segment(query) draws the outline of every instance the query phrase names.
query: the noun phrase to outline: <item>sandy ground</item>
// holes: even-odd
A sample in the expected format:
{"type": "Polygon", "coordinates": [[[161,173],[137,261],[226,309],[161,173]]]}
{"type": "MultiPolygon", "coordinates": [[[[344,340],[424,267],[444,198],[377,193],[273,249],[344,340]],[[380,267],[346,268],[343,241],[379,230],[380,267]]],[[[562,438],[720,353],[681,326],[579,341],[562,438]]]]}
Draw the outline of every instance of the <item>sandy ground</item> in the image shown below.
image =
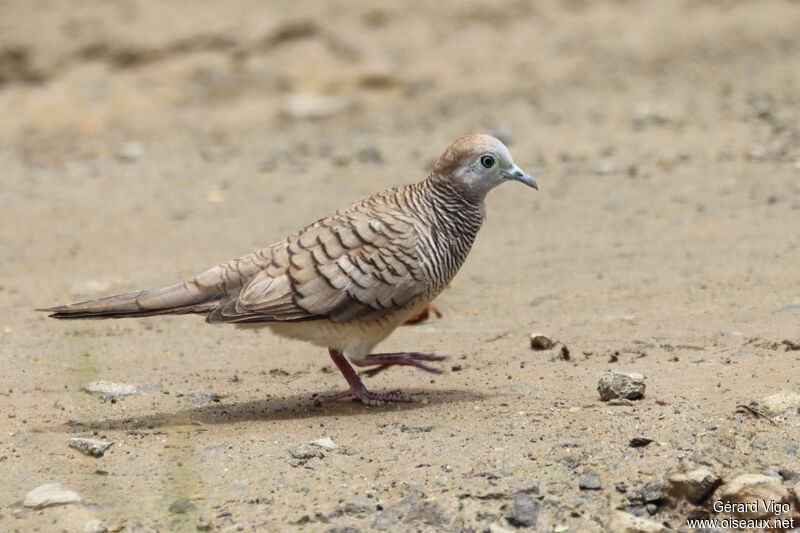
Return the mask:
{"type": "Polygon", "coordinates": [[[0,327],[0,531],[82,531],[90,519],[101,519],[111,531],[513,531],[514,502],[535,502],[539,531],[692,531],[685,518],[708,516],[721,491],[696,505],[669,496],[669,475],[705,466],[721,480],[779,470],[785,490],[800,490],[800,373],[800,6],[797,2],[677,1],[459,2],[376,4],[369,2],[193,2],[9,1],[0,6],[0,327]],[[313,394],[340,390],[345,384],[323,350],[270,335],[207,325],[198,316],[57,323],[33,308],[170,283],[269,243],[344,204],[384,188],[422,179],[450,140],[476,130],[506,139],[519,165],[537,177],[539,192],[511,183],[490,194],[486,223],[464,268],[436,303],[444,317],[400,329],[379,347],[385,351],[416,350],[449,355],[443,376],[396,368],[367,381],[375,389],[398,388],[415,395],[415,403],[371,408],[349,401],[315,406],[313,394]],[[644,373],[648,387],[642,400],[602,403],[595,384],[608,369],[644,373]],[[79,493],[82,503],[36,509],[22,506],[26,493],[48,482],[79,493]],[[94,379],[142,386],[136,395],[104,400],[81,390],[94,379]],[[99,459],[68,448],[69,438],[94,435],[116,443],[99,459]],[[340,448],[305,461],[291,458],[289,449],[327,436],[340,448]],[[569,347],[535,352],[528,346],[531,332],[542,332],[569,347]],[[580,489],[588,471],[598,474],[594,490],[580,489]],[[629,446],[637,435],[654,441],[645,447],[629,446]],[[630,526],[633,514],[648,522],[630,526]]]}

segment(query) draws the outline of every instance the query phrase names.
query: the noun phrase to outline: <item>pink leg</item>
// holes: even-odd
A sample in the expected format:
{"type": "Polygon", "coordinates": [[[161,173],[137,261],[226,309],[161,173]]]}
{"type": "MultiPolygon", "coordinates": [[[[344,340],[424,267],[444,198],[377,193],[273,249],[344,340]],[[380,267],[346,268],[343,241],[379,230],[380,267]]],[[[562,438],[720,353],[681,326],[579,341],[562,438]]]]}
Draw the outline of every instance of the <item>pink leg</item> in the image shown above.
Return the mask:
{"type": "Polygon", "coordinates": [[[337,366],[347,381],[350,387],[347,391],[322,397],[320,400],[326,402],[333,401],[344,397],[353,396],[358,397],[365,405],[377,405],[381,402],[411,402],[411,397],[403,394],[398,390],[383,392],[373,392],[366,389],[361,380],[342,353],[334,349],[329,349],[330,357],[337,366]]]}
{"type": "Polygon", "coordinates": [[[442,370],[422,363],[421,361],[438,361],[445,360],[447,356],[442,356],[413,352],[403,352],[399,353],[389,353],[368,355],[364,360],[352,362],[358,366],[371,366],[380,365],[375,368],[365,371],[364,374],[368,376],[372,376],[380,372],[393,365],[401,365],[414,366],[423,370],[434,373],[442,373],[442,370]]]}

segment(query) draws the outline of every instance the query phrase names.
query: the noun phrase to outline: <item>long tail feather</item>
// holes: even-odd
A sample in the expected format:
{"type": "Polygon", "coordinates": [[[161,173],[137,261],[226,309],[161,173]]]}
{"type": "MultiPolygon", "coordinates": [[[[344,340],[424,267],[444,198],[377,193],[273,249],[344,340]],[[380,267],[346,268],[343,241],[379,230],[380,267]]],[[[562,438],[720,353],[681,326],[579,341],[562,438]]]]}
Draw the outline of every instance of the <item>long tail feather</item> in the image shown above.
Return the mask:
{"type": "Polygon", "coordinates": [[[194,283],[186,282],[155,289],[143,290],[99,298],[56,307],[36,310],[50,313],[50,317],[62,319],[87,318],[114,318],[141,317],[165,314],[179,314],[206,313],[217,307],[220,297],[219,293],[213,289],[199,286],[194,283]]]}

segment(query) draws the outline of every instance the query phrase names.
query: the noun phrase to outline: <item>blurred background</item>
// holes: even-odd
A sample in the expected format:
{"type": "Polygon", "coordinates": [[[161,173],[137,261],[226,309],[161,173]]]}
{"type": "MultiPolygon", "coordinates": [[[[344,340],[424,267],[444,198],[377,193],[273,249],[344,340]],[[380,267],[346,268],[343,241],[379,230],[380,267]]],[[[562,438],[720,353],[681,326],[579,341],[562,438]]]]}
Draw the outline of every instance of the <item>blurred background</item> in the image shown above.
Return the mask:
{"type": "MultiPolygon", "coordinates": [[[[167,225],[180,242],[198,235],[225,234],[231,245],[214,259],[265,244],[349,200],[389,186],[422,179],[449,141],[472,130],[494,134],[509,144],[519,164],[544,182],[543,193],[523,201],[536,209],[544,197],[551,208],[587,189],[588,207],[578,200],[566,224],[579,226],[597,215],[598,204],[614,203],[620,187],[649,192],[630,205],[610,207],[617,216],[623,210],[656,212],[668,194],[700,210],[706,207],[711,167],[720,187],[741,194],[733,175],[758,170],[743,186],[762,202],[774,196],[794,205],[798,201],[762,170],[774,164],[794,177],[798,161],[798,3],[683,0],[679,2],[614,1],[415,3],[304,2],[122,1],[61,2],[5,0],[0,7],[0,156],[3,164],[4,218],[25,222],[26,231],[3,235],[7,251],[52,235],[75,252],[85,239],[67,238],[76,228],[101,230],[99,240],[112,257],[143,235],[129,223],[167,225]],[[254,219],[252,209],[269,210],[290,198],[278,215],[254,219]],[[265,236],[242,230],[247,223],[275,228],[265,236]],[[670,182],[673,191],[657,191],[660,178],[670,182]],[[697,188],[681,193],[677,181],[697,188]]],[[[165,251],[152,242],[145,251],[165,258],[165,251]]],[[[554,227],[527,225],[523,232],[554,227]]],[[[520,191],[503,191],[511,199],[520,191]]]]}
{"type": "MultiPolygon", "coordinates": [[[[547,496],[562,502],[544,509],[541,524],[573,523],[573,531],[610,523],[607,499],[588,500],[573,478],[591,457],[602,476],[636,487],[671,467],[689,449],[724,453],[719,469],[747,468],[754,455],[784,465],[797,457],[777,445],[799,421],[754,429],[746,418],[729,419],[737,403],[796,386],[797,350],[800,319],[800,6],[797,1],[678,0],[420,1],[0,0],[0,306],[7,311],[0,320],[0,460],[12,470],[0,490],[0,520],[11,519],[26,491],[56,478],[102,505],[107,520],[128,516],[154,529],[163,528],[175,498],[206,494],[195,502],[206,518],[231,510],[235,517],[215,520],[214,528],[300,520],[304,514],[327,513],[355,490],[387,505],[409,492],[394,489],[391,476],[433,492],[456,483],[475,493],[507,491],[505,499],[485,500],[452,530],[506,523],[499,505],[511,505],[515,485],[564,481],[547,496]],[[422,180],[449,142],[471,131],[496,135],[508,144],[517,163],[537,179],[539,192],[508,183],[488,197],[488,219],[462,272],[437,302],[444,318],[398,331],[381,349],[415,349],[450,354],[459,362],[440,380],[400,370],[373,379],[372,388],[402,387],[432,400],[395,410],[363,410],[344,402],[309,413],[306,393],[338,389],[341,379],[325,373],[326,354],[305,345],[204,325],[199,318],[166,317],[141,321],[56,323],[31,309],[176,281],[271,242],[347,203],[388,187],[422,180]],[[283,460],[289,444],[320,436],[319,421],[337,442],[361,448],[363,479],[350,473],[352,457],[337,456],[314,485],[315,503],[295,491],[309,481],[283,460]],[[648,375],[648,404],[634,417],[609,419],[605,408],[593,408],[596,378],[611,362],[648,375]],[[66,437],[95,429],[122,441],[136,428],[139,448],[113,447],[103,467],[113,475],[100,481],[63,459],[66,437]],[[434,445],[397,433],[398,462],[374,463],[364,447],[386,443],[371,430],[353,439],[353,428],[425,421],[427,416],[445,436],[434,445]],[[91,379],[157,384],[165,390],[103,404],[79,390],[91,379]],[[651,463],[624,450],[640,425],[670,447],[651,463]],[[208,430],[169,450],[155,433],[175,430],[160,416],[204,424],[208,430]],[[570,361],[529,352],[528,335],[537,330],[570,345],[570,361]],[[709,419],[726,420],[746,444],[731,447],[706,430],[709,419]],[[281,478],[268,511],[241,503],[281,478]],[[187,405],[180,395],[197,389],[219,395],[208,405],[187,405]],[[477,477],[468,473],[476,463],[526,476],[477,477]],[[583,459],[563,462],[563,443],[581,442],[583,459]],[[237,460],[208,451],[227,438],[237,460]],[[468,407],[475,417],[452,421],[455,407],[468,407]],[[548,413],[559,425],[528,418],[529,411],[548,413]],[[442,482],[442,454],[448,452],[448,478],[442,482]],[[543,471],[530,456],[557,465],[543,471]]],[[[51,515],[21,511],[14,527],[50,524],[51,515]]],[[[80,525],[96,511],[88,508],[68,517],[80,525]]]]}

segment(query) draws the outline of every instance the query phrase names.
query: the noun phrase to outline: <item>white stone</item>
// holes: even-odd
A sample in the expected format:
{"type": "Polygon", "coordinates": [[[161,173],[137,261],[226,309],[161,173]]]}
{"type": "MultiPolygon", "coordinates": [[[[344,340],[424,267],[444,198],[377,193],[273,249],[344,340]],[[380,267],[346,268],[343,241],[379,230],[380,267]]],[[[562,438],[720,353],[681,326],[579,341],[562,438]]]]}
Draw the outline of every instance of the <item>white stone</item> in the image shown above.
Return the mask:
{"type": "Polygon", "coordinates": [[[333,451],[338,450],[339,446],[335,444],[333,440],[329,437],[325,437],[318,439],[309,441],[310,444],[320,447],[326,450],[333,451]]]}
{"type": "Polygon", "coordinates": [[[103,380],[97,380],[89,383],[83,387],[83,390],[92,394],[117,396],[117,397],[133,395],[139,393],[139,387],[135,385],[115,383],[103,380]]]}
{"type": "Polygon", "coordinates": [[[81,497],[74,491],[63,489],[60,483],[43,484],[27,493],[23,501],[23,506],[38,509],[50,506],[82,502],[81,497]]]}

